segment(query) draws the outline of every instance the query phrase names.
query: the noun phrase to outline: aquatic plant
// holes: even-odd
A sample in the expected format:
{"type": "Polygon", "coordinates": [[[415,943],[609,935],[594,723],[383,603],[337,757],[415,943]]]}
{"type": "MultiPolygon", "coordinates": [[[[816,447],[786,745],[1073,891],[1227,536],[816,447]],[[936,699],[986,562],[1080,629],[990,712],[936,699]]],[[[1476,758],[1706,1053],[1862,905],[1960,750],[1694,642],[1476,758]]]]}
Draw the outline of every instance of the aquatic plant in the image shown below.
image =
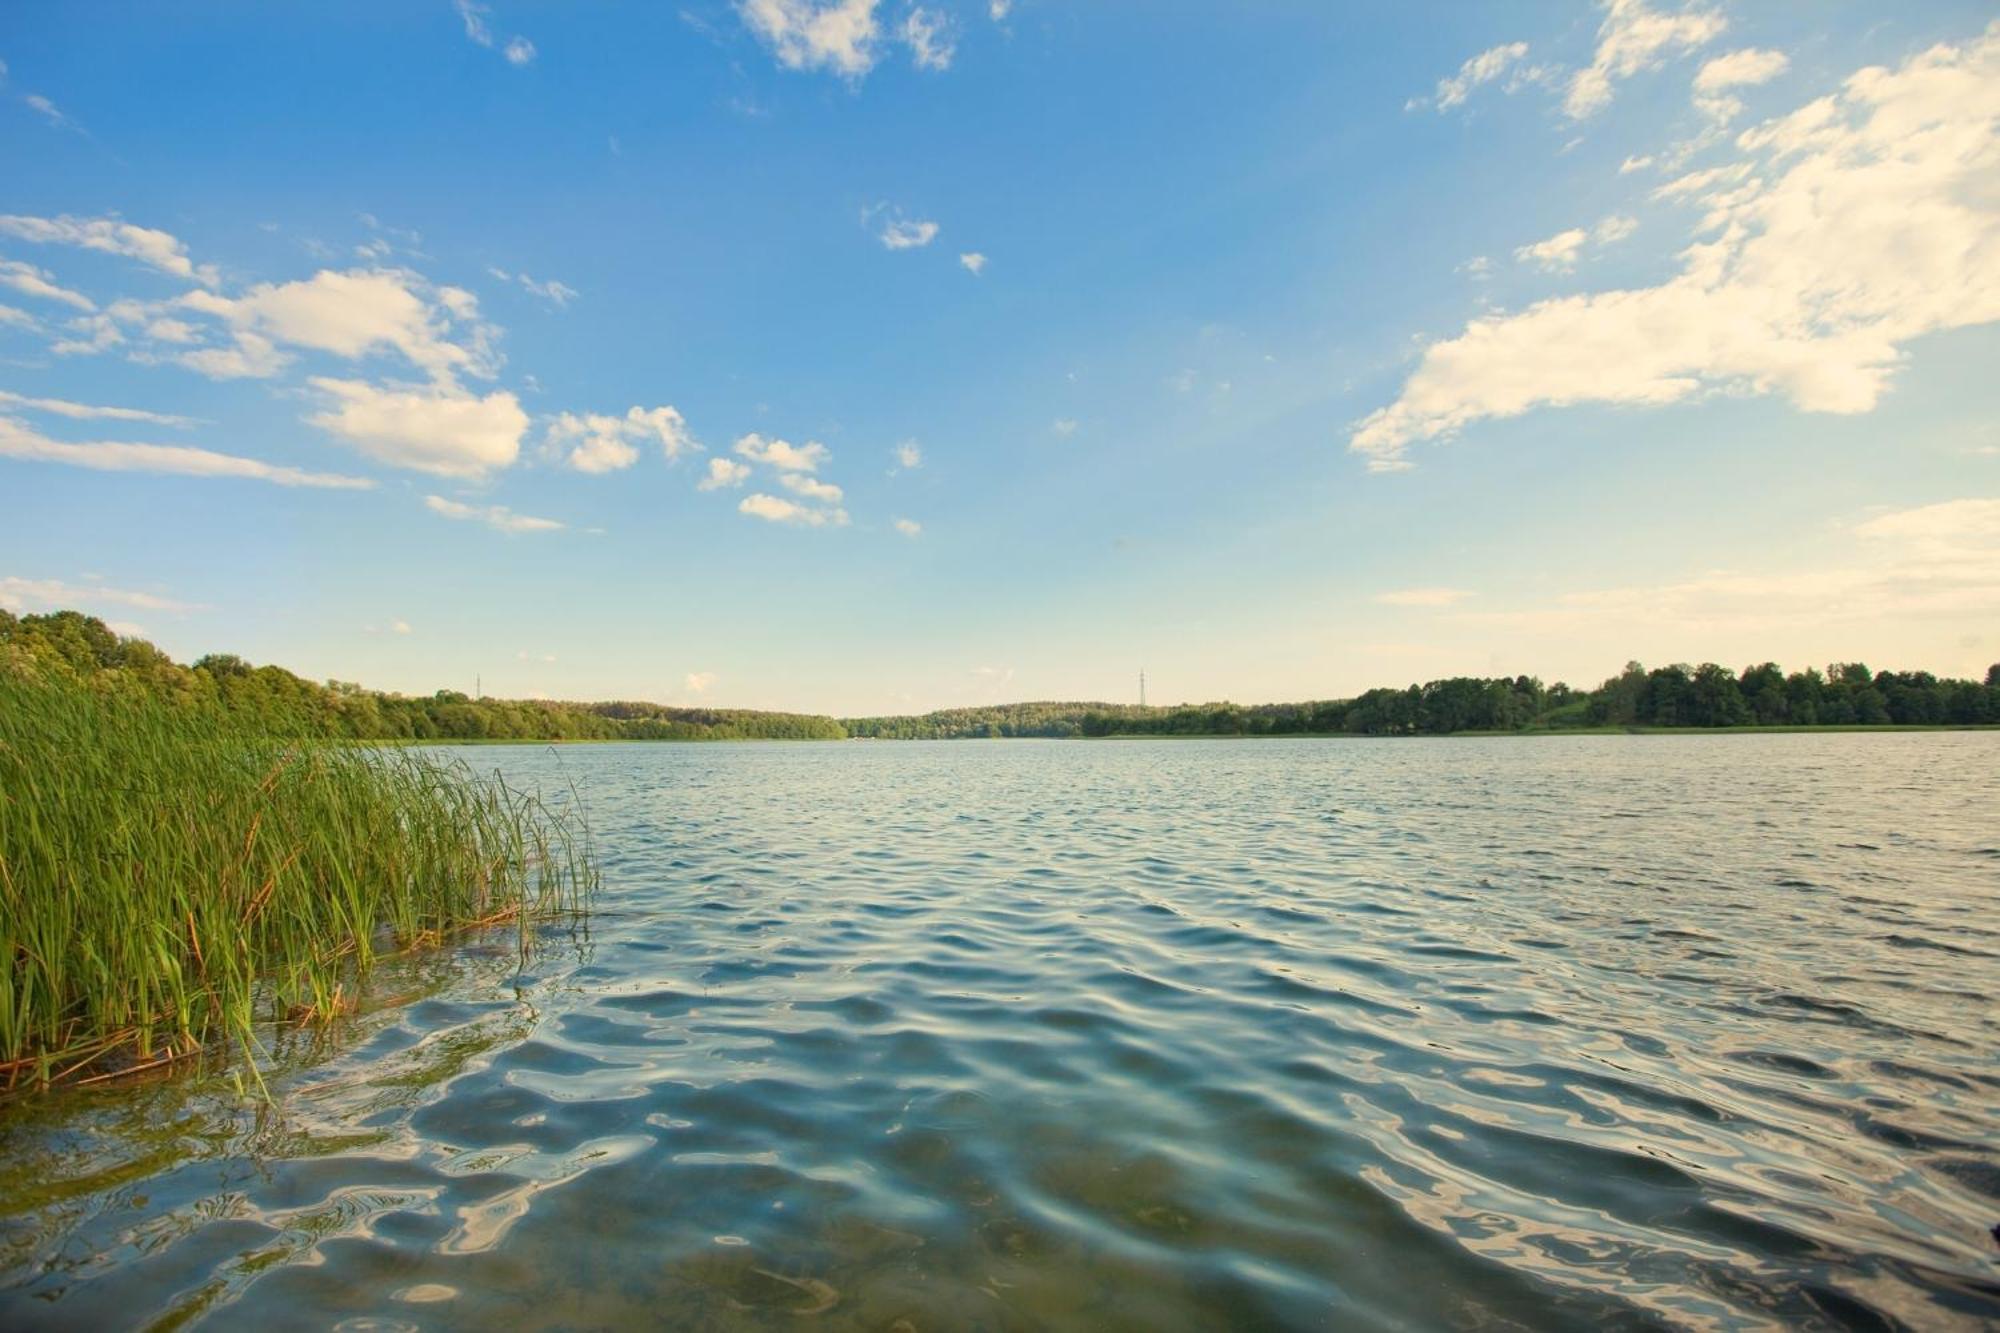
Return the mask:
{"type": "Polygon", "coordinates": [[[169,703],[146,690],[111,691],[57,676],[0,673],[0,1089],[107,1078],[235,1046],[253,1054],[259,1021],[321,1022],[351,1007],[370,963],[382,953],[436,944],[457,930],[513,922],[531,919],[576,910],[596,879],[579,810],[553,811],[534,796],[424,753],[267,736],[218,708],[169,703]]]}

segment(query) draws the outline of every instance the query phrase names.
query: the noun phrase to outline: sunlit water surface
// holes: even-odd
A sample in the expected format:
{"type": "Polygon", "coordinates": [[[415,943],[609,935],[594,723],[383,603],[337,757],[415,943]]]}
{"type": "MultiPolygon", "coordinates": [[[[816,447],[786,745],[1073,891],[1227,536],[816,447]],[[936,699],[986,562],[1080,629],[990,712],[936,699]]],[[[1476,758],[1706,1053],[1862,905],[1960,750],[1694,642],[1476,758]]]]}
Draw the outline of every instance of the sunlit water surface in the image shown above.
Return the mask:
{"type": "Polygon", "coordinates": [[[2000,1313],[2000,864],[2000,734],[1480,740],[615,746],[465,752],[545,791],[582,790],[606,868],[587,933],[546,932],[524,968],[505,934],[382,972],[334,1050],[278,1049],[274,1108],[258,1113],[210,1081],[57,1095],[0,1116],[0,1325],[109,1327],[192,1317],[242,1327],[1074,1329],[1981,1325],[2000,1313]]]}

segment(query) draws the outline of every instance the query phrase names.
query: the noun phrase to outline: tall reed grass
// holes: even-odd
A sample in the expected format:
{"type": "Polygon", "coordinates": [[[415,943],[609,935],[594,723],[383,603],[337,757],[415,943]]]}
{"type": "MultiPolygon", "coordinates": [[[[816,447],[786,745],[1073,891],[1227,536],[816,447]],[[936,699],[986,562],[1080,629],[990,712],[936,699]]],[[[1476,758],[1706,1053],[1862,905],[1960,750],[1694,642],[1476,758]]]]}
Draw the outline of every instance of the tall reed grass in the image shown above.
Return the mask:
{"type": "Polygon", "coordinates": [[[107,1078],[236,1044],[254,1054],[258,1022],[324,1020],[349,1007],[370,961],[385,952],[430,945],[467,926],[519,921],[546,914],[575,911],[595,880],[580,814],[556,814],[529,795],[425,754],[261,737],[218,712],[56,680],[0,676],[0,1089],[107,1078]]]}

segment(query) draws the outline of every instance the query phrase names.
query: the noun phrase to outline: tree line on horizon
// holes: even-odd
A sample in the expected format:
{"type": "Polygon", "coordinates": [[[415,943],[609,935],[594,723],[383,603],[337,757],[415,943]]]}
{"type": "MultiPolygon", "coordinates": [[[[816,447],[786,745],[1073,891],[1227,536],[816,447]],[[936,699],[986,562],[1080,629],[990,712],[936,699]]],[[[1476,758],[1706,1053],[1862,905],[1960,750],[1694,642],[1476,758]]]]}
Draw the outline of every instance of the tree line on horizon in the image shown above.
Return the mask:
{"type": "Polygon", "coordinates": [[[0,609],[0,674],[52,674],[90,681],[97,689],[138,691],[192,707],[217,707],[269,734],[395,741],[531,740],[950,739],[1017,737],[1348,735],[1379,736],[1572,730],[1597,727],[1676,728],[1842,725],[2000,725],[2000,663],[1980,681],[1939,677],[1929,672],[1872,671],[1858,662],[1787,672],[1768,662],[1736,672],[1714,664],[1645,668],[1636,661],[1592,691],[1528,677],[1455,677],[1402,688],[1377,688],[1350,699],[1249,705],[1229,703],[1148,707],[1083,701],[1035,702],[942,710],[921,715],[853,718],[750,710],[681,708],[651,703],[476,699],[451,689],[419,696],[369,690],[345,681],[312,682],[276,666],[254,666],[231,654],[214,654],[180,665],[143,638],[118,635],[97,619],[72,610],[19,616],[0,609]]]}

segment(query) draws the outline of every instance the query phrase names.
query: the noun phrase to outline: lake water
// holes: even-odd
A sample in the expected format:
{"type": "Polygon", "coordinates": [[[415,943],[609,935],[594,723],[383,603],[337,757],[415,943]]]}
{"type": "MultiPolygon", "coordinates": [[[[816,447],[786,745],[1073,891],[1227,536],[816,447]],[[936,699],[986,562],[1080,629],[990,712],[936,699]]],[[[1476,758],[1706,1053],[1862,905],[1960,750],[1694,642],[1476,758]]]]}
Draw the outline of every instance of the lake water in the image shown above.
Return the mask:
{"type": "Polygon", "coordinates": [[[0,1325],[107,1327],[194,1316],[237,1327],[1023,1329],[1981,1326],[2000,1315],[2000,925],[2000,733],[1375,741],[862,743],[480,749],[464,757],[552,792],[575,780],[592,816],[606,881],[585,933],[547,932],[523,972],[506,935],[384,970],[333,1050],[279,1050],[275,1109],[247,1109],[210,1082],[47,1097],[0,1114],[0,1325]]]}

